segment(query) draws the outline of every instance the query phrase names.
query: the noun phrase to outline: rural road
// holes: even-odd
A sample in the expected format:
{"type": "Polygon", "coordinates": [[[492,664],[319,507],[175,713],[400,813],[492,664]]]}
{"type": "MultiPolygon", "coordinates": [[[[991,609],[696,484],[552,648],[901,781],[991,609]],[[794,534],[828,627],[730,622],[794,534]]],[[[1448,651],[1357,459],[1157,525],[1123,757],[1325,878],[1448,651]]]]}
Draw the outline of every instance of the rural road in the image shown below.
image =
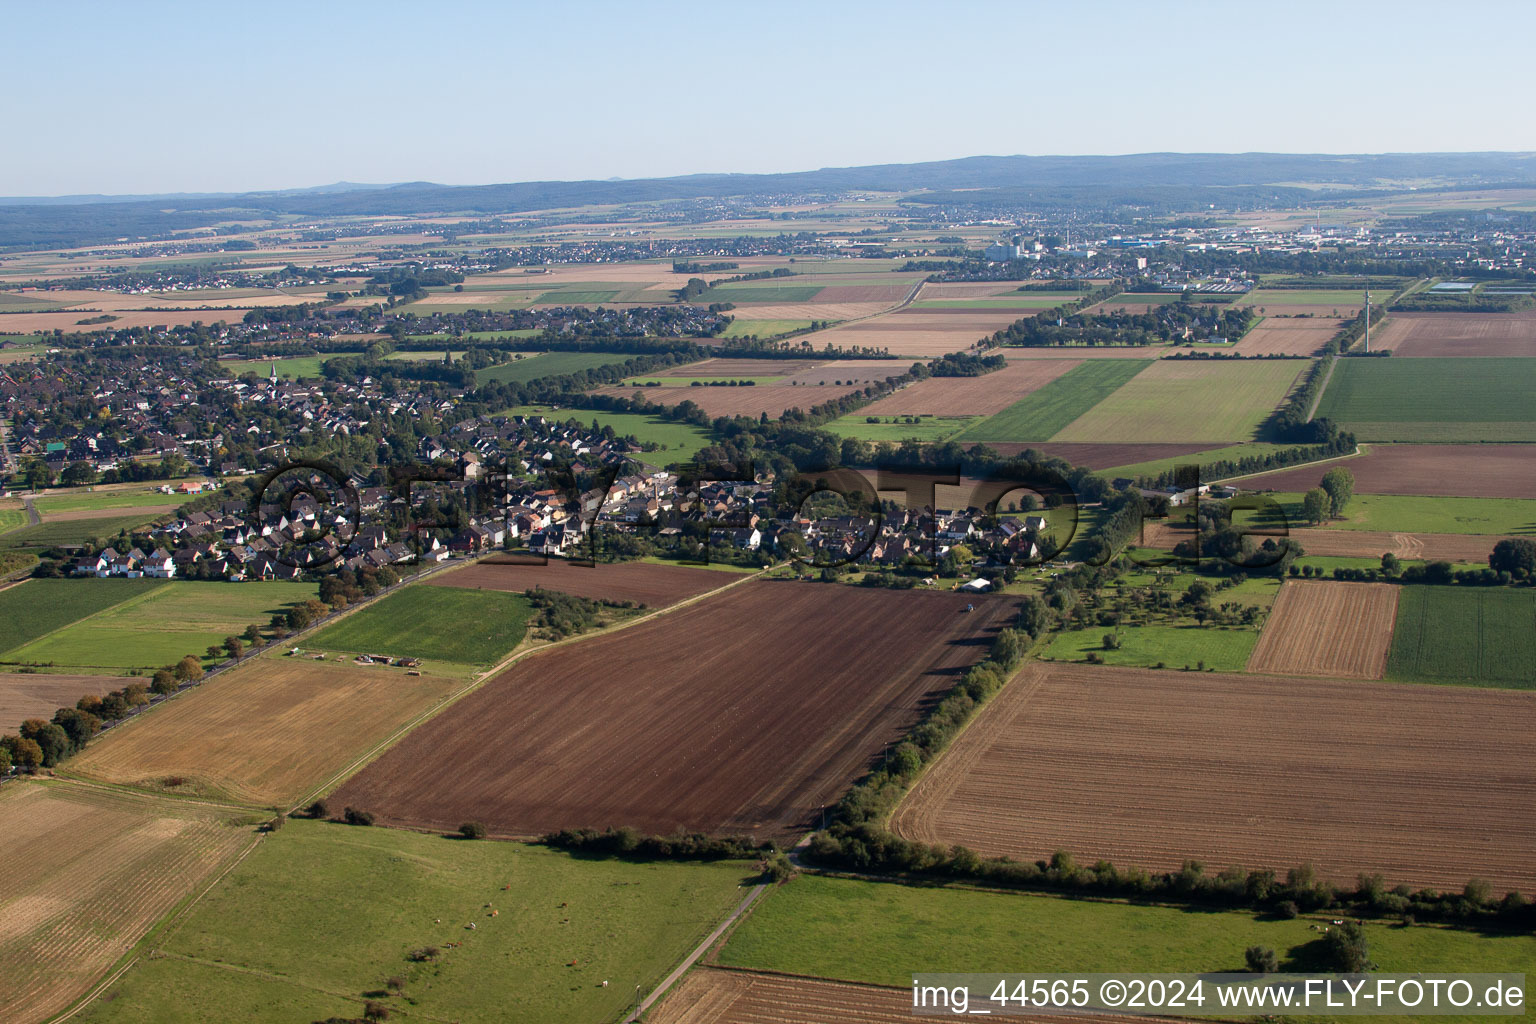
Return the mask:
{"type": "Polygon", "coordinates": [[[623,1018],[623,1024],[632,1024],[678,981],[680,977],[695,964],[710,947],[756,901],[767,888],[767,884],[757,884],[727,918],[723,921],[628,1015],[623,1018]]]}

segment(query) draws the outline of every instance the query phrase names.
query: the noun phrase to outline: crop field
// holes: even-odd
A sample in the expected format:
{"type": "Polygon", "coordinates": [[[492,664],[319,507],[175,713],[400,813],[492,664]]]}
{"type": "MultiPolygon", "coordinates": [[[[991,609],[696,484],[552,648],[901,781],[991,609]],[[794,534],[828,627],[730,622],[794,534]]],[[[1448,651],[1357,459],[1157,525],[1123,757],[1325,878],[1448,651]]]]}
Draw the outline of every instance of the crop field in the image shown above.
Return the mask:
{"type": "Polygon", "coordinates": [[[537,587],[593,599],[636,602],[651,608],[665,607],[734,582],[736,576],[707,568],[625,562],[584,567],[574,566],[559,559],[552,559],[547,565],[498,563],[494,561],[482,561],[451,572],[438,574],[423,582],[425,586],[488,590],[518,593],[537,587]]]}
{"type": "MultiPolygon", "coordinates": [[[[972,426],[960,435],[959,441],[1045,441],[1060,432],[1150,366],[1150,362],[1142,360],[1095,360],[1083,362],[1002,411],[972,426]]],[[[1111,443],[1125,443],[1137,436],[1115,438],[1111,443]]]]}
{"type": "Polygon", "coordinates": [[[1467,442],[1536,441],[1536,417],[1529,398],[1536,389],[1536,359],[1500,358],[1461,359],[1443,358],[1345,358],[1338,361],[1315,415],[1331,419],[1366,441],[1467,442]]]}
{"type": "Polygon", "coordinates": [[[1178,299],[1180,294],[1176,292],[1163,292],[1145,293],[1123,292],[1091,307],[1086,311],[1095,314],[1101,314],[1115,312],[1128,312],[1136,314],[1143,314],[1178,299]]]}
{"type": "Polygon", "coordinates": [[[700,864],[578,859],[544,848],[502,843],[467,843],[436,836],[296,820],[267,838],[171,932],[148,942],[166,955],[144,956],[76,1019],[91,1024],[196,1024],[216,1020],[302,1021],[361,1018],[367,997],[389,1006],[399,1019],[498,1024],[509,1021],[581,1024],[620,1019],[638,988],[648,991],[742,898],[738,885],[752,868],[739,862],[700,864]],[[379,994],[390,976],[403,979],[404,996],[379,994]],[[431,961],[411,962],[408,951],[431,946],[439,951],[431,961]]]}
{"type": "Polygon", "coordinates": [[[689,423],[676,422],[656,416],[632,413],[618,413],[596,410],[539,406],[518,406],[498,411],[497,415],[541,415],[552,420],[562,422],[574,419],[584,424],[595,422],[612,427],[620,437],[633,436],[642,443],[653,442],[659,447],[656,451],[640,453],[640,458],[651,463],[666,464],[691,460],[703,448],[714,442],[709,433],[689,423]]]}
{"type": "Polygon", "coordinates": [[[814,406],[836,399],[860,389],[862,385],[845,384],[840,386],[834,384],[797,386],[785,382],[754,386],[707,386],[609,387],[597,388],[592,393],[628,397],[636,397],[643,394],[646,399],[661,405],[673,406],[685,401],[692,401],[712,417],[742,415],[756,417],[765,412],[773,419],[792,407],[808,410],[814,406]]]}
{"type": "MultiPolygon", "coordinates": [[[[817,284],[807,285],[766,282],[759,284],[746,283],[724,286],[708,290],[693,300],[699,305],[728,302],[739,304],[759,302],[784,303],[810,303],[817,299],[824,286],[817,284]]],[[[842,301],[882,301],[878,298],[850,298],[842,301]]]]}
{"type": "Polygon", "coordinates": [[[1536,357],[1536,316],[1527,311],[1511,314],[1459,313],[1392,313],[1379,330],[1373,329],[1372,340],[1373,348],[1391,351],[1395,357],[1536,357]]]}
{"type": "Polygon", "coordinates": [[[131,513],[81,516],[77,514],[72,518],[67,514],[59,519],[13,529],[5,533],[0,547],[11,548],[31,547],[42,548],[63,545],[78,545],[97,540],[105,541],[115,537],[121,531],[138,529],[158,518],[162,512],[136,510],[131,513]]]}
{"type": "Polygon", "coordinates": [[[420,658],[466,665],[492,665],[521,644],[532,607],[518,594],[462,588],[450,584],[438,587],[408,586],[367,605],[306,638],[304,646],[327,651],[420,658]]]}
{"type": "Polygon", "coordinates": [[[910,988],[899,989],[733,969],[695,968],[646,1015],[647,1024],[825,1024],[828,1020],[853,1024],[908,1024],[912,1019],[910,988]]]}
{"type": "Polygon", "coordinates": [[[120,603],[135,599],[142,599],[168,584],[164,581],[145,579],[89,579],[85,580],[33,579],[0,591],[0,658],[4,658],[9,652],[120,603]]]}
{"type": "Polygon", "coordinates": [[[444,829],[475,816],[497,834],[529,836],[564,827],[626,825],[663,835],[679,828],[782,837],[805,825],[867,768],[869,758],[914,721],[925,696],[953,685],[953,672],[979,659],[1013,602],[973,597],[974,614],[958,595],[859,589],[820,584],[753,581],[675,612],[547,653],[535,653],[423,725],[341,787],[331,802],[369,809],[383,822],[444,829]],[[645,666],[643,678],[622,666],[645,666]]]}
{"type": "Polygon", "coordinates": [[[70,784],[28,782],[7,784],[0,792],[0,862],[5,863],[6,882],[0,898],[0,1002],[8,1022],[33,1024],[50,1018],[78,998],[162,916],[238,853],[252,838],[252,831],[233,824],[234,813],[222,808],[116,793],[70,784]]]}
{"type": "Polygon", "coordinates": [[[861,346],[888,350],[894,356],[931,358],[948,353],[970,349],[979,341],[1020,318],[1039,310],[970,308],[918,309],[909,307],[884,315],[818,332],[812,341],[849,348],[861,346]]]}
{"type": "MultiPolygon", "coordinates": [[[[1256,945],[1274,949],[1284,962],[1299,956],[1319,938],[1315,918],[1286,919],[1240,911],[1191,911],[1176,907],[868,881],[807,875],[766,895],[731,936],[716,958],[720,965],[737,969],[808,975],[905,989],[905,1019],[911,1020],[911,977],[916,963],[926,972],[962,972],[997,969],[1024,972],[1207,972],[1244,970],[1243,949],[1256,945]]],[[[1526,970],[1536,953],[1536,937],[1522,934],[1368,924],[1369,950],[1382,971],[1481,970],[1526,970]]],[[[676,1018],[679,1024],[707,1024],[753,1020],[735,1015],[676,1018]]],[[[829,1015],[811,1019],[819,1022],[852,1019],[829,1015]]]]}
{"type": "MultiPolygon", "coordinates": [[[[1364,288],[1338,289],[1295,289],[1259,288],[1239,298],[1239,302],[1270,314],[1310,314],[1320,316],[1329,314],[1336,310],[1338,316],[1355,316],[1364,304],[1364,288]]],[[[1377,290],[1372,293],[1373,307],[1384,301],[1391,293],[1386,290],[1377,290]]]]}
{"type": "Polygon", "coordinates": [[[1381,555],[1389,552],[1404,560],[1443,560],[1455,563],[1479,563],[1484,566],[1499,537],[1471,534],[1416,533],[1308,528],[1291,528],[1288,535],[1298,543],[1306,554],[1325,557],[1372,558],[1379,562],[1381,555]]]}
{"type": "Polygon", "coordinates": [[[1340,678],[1380,679],[1385,671],[1388,651],[1391,645],[1400,589],[1397,585],[1293,580],[1283,584],[1257,646],[1246,664],[1248,672],[1340,678]]]}
{"type": "Polygon", "coordinates": [[[13,729],[27,718],[50,719],[60,707],[74,707],[79,698],[88,695],[100,696],[110,688],[98,675],[63,675],[20,673],[0,673],[0,730],[13,729]]]}
{"type": "Polygon", "coordinates": [[[342,770],[362,754],[463,685],[462,681],[430,673],[413,676],[400,669],[294,657],[265,656],[251,659],[237,669],[184,692],[103,735],[67,763],[71,775],[147,789],[199,794],[269,806],[288,804],[342,770]],[[171,787],[165,779],[185,780],[171,787]]]}
{"type": "MultiPolygon", "coordinates": [[[[150,671],[190,654],[208,663],[205,649],[221,643],[225,637],[243,632],[252,623],[265,626],[272,616],[317,594],[315,584],[279,582],[254,582],[242,583],[175,581],[147,592],[140,599],[118,603],[3,654],[7,661],[72,670],[122,674],[134,669],[150,671]]],[[[86,587],[110,580],[70,581],[76,586],[86,587]]]]}
{"type": "Polygon", "coordinates": [[[1152,871],[1177,870],[1186,858],[1198,858],[1212,872],[1229,867],[1288,869],[1309,861],[1322,878],[1351,883],[1359,872],[1383,873],[1390,883],[1459,889],[1470,876],[1488,879],[1498,891],[1536,887],[1536,825],[1523,810],[1536,779],[1536,694],[1308,678],[1165,671],[1055,664],[1027,666],[926,774],[893,815],[893,829],[907,838],[966,845],[984,854],[1033,859],[1064,849],[1086,864],[1102,858],[1152,871]]]}
{"type": "Polygon", "coordinates": [[[1160,664],[1172,670],[1195,669],[1202,665],[1208,670],[1232,672],[1242,671],[1259,638],[1259,631],[1254,628],[1201,626],[1192,623],[1180,625],[1138,625],[1118,628],[1100,627],[1057,633],[1041,656],[1049,660],[1081,662],[1090,652],[1102,658],[1105,664],[1153,668],[1160,664]],[[1103,638],[1106,634],[1116,634],[1121,646],[1111,650],[1104,649],[1103,638]]]}
{"type": "Polygon", "coordinates": [[[1424,682],[1487,685],[1536,690],[1536,594],[1529,590],[1479,589],[1421,586],[1403,586],[1394,636],[1386,671],[1388,678],[1424,682]]]}
{"type": "Polygon", "coordinates": [[[263,378],[269,377],[275,365],[279,378],[296,379],[317,378],[321,376],[321,368],[328,356],[299,356],[274,359],[220,360],[219,363],[226,371],[235,376],[251,373],[263,378]]]}
{"type": "MultiPolygon", "coordinates": [[[[1536,535],[1536,499],[1399,495],[1385,494],[1356,494],[1344,511],[1344,519],[1329,521],[1328,529],[1388,532],[1499,535],[1536,535]]],[[[1278,492],[1269,495],[1286,509],[1292,523],[1303,522],[1300,512],[1303,495],[1295,492],[1278,492]]]]}
{"type": "MultiPolygon", "coordinates": [[[[1138,448],[1146,450],[1144,454],[1151,455],[1160,447],[1184,449],[1175,455],[1144,458],[1132,463],[1101,467],[1107,476],[1134,478],[1142,476],[1154,476],[1181,466],[1194,465],[1205,467],[1217,461],[1240,459],[1249,456],[1259,456],[1289,449],[1295,446],[1268,442],[1246,442],[1238,444],[1214,447],[1204,444],[1159,446],[1155,445],[1124,445],[1131,455],[1143,454],[1138,448]]],[[[1052,449],[1061,447],[1053,443],[1052,449]]],[[[1319,476],[1324,469],[1318,469],[1319,476]]]]}
{"type": "Polygon", "coordinates": [[[477,382],[525,383],[543,377],[569,374],[602,366],[624,362],[627,357],[623,355],[595,352],[550,352],[530,356],[474,371],[477,382]]]}
{"type": "Polygon", "coordinates": [[[1178,442],[1235,442],[1255,439],[1266,418],[1283,400],[1307,363],[1294,360],[1217,362],[1159,360],[1055,434],[1056,440],[1084,442],[1122,442],[1130,440],[1178,442]]]}
{"type": "MultiPolygon", "coordinates": [[[[845,360],[819,361],[806,365],[790,361],[788,366],[804,366],[789,373],[785,382],[798,385],[839,383],[864,385],[886,381],[892,377],[897,377],[910,370],[913,364],[912,360],[891,359],[887,360],[845,360]]],[[[711,363],[728,361],[715,359],[711,363]]]]}
{"type": "Polygon", "coordinates": [[[752,336],[762,339],[774,338],[811,327],[813,321],[809,319],[791,319],[773,320],[736,318],[722,333],[721,337],[731,339],[752,336]]]}
{"type": "Polygon", "coordinates": [[[928,377],[857,411],[861,414],[884,416],[894,415],[987,416],[995,415],[1079,365],[1075,360],[1010,361],[1003,369],[977,377],[928,377]]]}
{"type": "Polygon", "coordinates": [[[1354,494],[1378,494],[1489,498],[1536,499],[1536,445],[1467,444],[1463,445],[1372,445],[1360,456],[1314,466],[1305,466],[1244,478],[1244,487],[1269,488],[1284,492],[1301,492],[1317,486],[1326,471],[1337,466],[1349,470],[1355,479],[1354,494]]]}
{"type": "Polygon", "coordinates": [[[1312,356],[1317,354],[1327,342],[1340,331],[1345,321],[1328,319],[1271,317],[1265,318],[1240,339],[1234,347],[1234,351],[1247,356],[1275,355],[1312,356]]]}

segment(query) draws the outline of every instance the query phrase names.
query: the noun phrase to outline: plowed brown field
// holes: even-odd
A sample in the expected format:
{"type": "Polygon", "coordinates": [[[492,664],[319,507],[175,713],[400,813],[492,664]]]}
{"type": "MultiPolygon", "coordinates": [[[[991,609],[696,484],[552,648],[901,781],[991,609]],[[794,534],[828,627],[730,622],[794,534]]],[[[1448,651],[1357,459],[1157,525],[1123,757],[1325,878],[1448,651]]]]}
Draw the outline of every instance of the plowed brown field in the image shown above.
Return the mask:
{"type": "Polygon", "coordinates": [[[384,822],[451,830],[467,818],[482,821],[497,835],[529,836],[564,827],[625,825],[660,834],[680,828],[783,837],[808,824],[868,766],[870,759],[914,721],[924,697],[953,685],[959,671],[980,657],[1014,602],[949,594],[867,590],[824,584],[753,581],[682,610],[544,654],[534,654],[423,725],[341,787],[331,803],[366,808],[384,822]]]}
{"type": "Polygon", "coordinates": [[[26,718],[50,719],[60,707],[74,707],[80,697],[88,695],[100,696],[121,684],[108,677],[85,675],[66,675],[3,673],[0,677],[0,731],[12,731],[26,718]]]}
{"type": "Polygon", "coordinates": [[[1239,354],[1253,356],[1276,354],[1280,355],[1307,356],[1316,354],[1341,328],[1343,321],[1328,319],[1267,317],[1245,335],[1233,348],[1239,354]]]}
{"type": "Polygon", "coordinates": [[[1348,469],[1355,477],[1354,493],[1519,498],[1536,498],[1536,444],[1485,444],[1441,445],[1421,444],[1417,445],[1374,445],[1363,455],[1334,463],[1284,470],[1245,479],[1243,486],[1302,492],[1318,485],[1325,472],[1337,465],[1348,469]]]}
{"type": "MultiPolygon", "coordinates": [[[[649,1024],[864,1024],[910,1024],[914,1019],[910,990],[794,976],[712,968],[696,968],[646,1016],[649,1024]]],[[[1076,1024],[1126,1024],[1147,1019],[1108,1015],[1055,1013],[1035,1018],[1012,1016],[1006,1019],[1018,1021],[1067,1021],[1076,1024]]]]}
{"type": "Polygon", "coordinates": [[[547,566],[480,562],[455,571],[435,574],[424,583],[429,586],[488,589],[519,593],[535,586],[580,597],[617,601],[632,601],[656,608],[665,607],[680,601],[741,580],[739,574],[706,569],[632,562],[581,567],[554,558],[547,566]]]}
{"type": "Polygon", "coordinates": [[[1185,858],[1199,859],[1213,872],[1231,866],[1283,870],[1310,861],[1323,878],[1352,883],[1358,872],[1381,872],[1393,883],[1459,889],[1471,875],[1487,879],[1498,889],[1536,890],[1536,822],[1527,811],[1536,785],[1536,693],[1438,686],[1037,664],[1003,691],[919,783],[894,814],[892,828],[907,838],[967,845],[983,853],[1033,859],[1064,849],[1086,864],[1101,858],[1154,871],[1177,870],[1185,858]]]}
{"type": "Polygon", "coordinates": [[[884,415],[990,416],[999,412],[1078,365],[1079,360],[1012,361],[1003,369],[978,377],[928,377],[860,410],[859,414],[884,415]]]}
{"type": "Polygon", "coordinates": [[[187,802],[120,794],[78,784],[13,782],[0,789],[0,859],[6,879],[0,893],[0,1011],[7,1024],[27,1024],[48,1019],[78,998],[160,918],[253,840],[253,830],[231,824],[239,812],[187,802]]]}
{"type": "Polygon", "coordinates": [[[181,776],[188,781],[176,790],[214,793],[255,804],[274,805],[295,800],[337,773],[404,724],[463,685],[460,681],[430,675],[408,676],[400,669],[293,658],[257,657],[240,668],[185,693],[99,738],[68,763],[72,773],[109,782],[156,788],[167,776],[181,776]]]}
{"type": "Polygon", "coordinates": [[[1510,314],[1431,313],[1393,313],[1379,330],[1372,330],[1372,350],[1389,350],[1397,357],[1440,357],[1453,356],[1492,357],[1507,356],[1536,357],[1536,310],[1510,314]]]}
{"type": "Polygon", "coordinates": [[[701,386],[625,387],[605,387],[593,389],[593,393],[621,397],[633,397],[643,394],[646,399],[661,405],[674,406],[686,400],[692,401],[712,417],[745,415],[754,417],[765,411],[770,417],[777,417],[790,408],[806,410],[860,389],[861,385],[837,384],[800,386],[787,384],[775,384],[741,387],[701,386]]]}
{"type": "Polygon", "coordinates": [[[1378,584],[1290,580],[1283,584],[1259,640],[1245,667],[1251,672],[1370,679],[1380,679],[1384,673],[1392,636],[1400,588],[1394,584],[1378,584]]]}

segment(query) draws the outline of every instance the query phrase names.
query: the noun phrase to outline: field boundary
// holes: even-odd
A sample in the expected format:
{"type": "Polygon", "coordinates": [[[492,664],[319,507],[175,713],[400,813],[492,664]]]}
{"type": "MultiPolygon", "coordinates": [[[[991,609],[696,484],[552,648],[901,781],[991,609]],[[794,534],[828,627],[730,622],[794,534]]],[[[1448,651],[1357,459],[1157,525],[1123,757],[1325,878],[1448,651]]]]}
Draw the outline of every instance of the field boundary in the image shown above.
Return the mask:
{"type": "Polygon", "coordinates": [[[355,774],[395,745],[413,730],[485,685],[523,658],[559,647],[615,632],[692,605],[759,577],[768,569],[750,574],[744,574],[722,586],[664,608],[615,623],[603,628],[541,645],[515,650],[498,663],[472,679],[465,685],[399,728],[352,763],[314,789],[305,792],[290,809],[290,814],[339,787],[355,774]]]}

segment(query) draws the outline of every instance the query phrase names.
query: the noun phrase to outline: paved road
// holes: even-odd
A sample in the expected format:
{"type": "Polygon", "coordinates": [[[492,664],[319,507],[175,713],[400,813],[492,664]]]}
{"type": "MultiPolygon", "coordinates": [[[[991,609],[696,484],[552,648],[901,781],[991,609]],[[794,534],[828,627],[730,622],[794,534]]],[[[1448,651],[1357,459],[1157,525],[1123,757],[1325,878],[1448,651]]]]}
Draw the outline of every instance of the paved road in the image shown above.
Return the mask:
{"type": "Polygon", "coordinates": [[[761,895],[768,887],[765,883],[755,886],[728,917],[701,942],[676,969],[671,972],[624,1020],[624,1024],[632,1024],[674,985],[720,937],[761,895]]]}

